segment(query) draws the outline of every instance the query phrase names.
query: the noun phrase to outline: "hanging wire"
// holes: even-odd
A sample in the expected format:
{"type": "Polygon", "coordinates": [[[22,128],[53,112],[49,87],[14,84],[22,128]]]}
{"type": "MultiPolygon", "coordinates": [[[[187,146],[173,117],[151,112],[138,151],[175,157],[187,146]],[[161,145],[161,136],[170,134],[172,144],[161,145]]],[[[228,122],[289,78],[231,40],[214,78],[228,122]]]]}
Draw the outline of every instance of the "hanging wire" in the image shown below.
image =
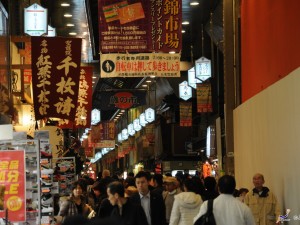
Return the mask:
{"type": "Polygon", "coordinates": [[[203,24],[201,24],[201,51],[203,57],[204,55],[204,33],[203,24]]]}

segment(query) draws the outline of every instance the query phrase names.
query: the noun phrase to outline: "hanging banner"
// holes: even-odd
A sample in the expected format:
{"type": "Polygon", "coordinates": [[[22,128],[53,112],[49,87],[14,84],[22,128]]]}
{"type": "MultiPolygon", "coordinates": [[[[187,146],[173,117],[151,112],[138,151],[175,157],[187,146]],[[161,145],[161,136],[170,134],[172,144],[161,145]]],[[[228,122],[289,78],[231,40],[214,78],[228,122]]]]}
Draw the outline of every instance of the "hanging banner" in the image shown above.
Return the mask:
{"type": "Polygon", "coordinates": [[[105,92],[101,92],[101,94],[97,96],[97,101],[101,104],[97,106],[103,110],[126,109],[133,108],[140,106],[145,105],[146,105],[146,91],[126,92],[107,91],[105,92]]]}
{"type": "Polygon", "coordinates": [[[189,127],[193,126],[192,125],[192,102],[180,102],[180,126],[189,127]]]}
{"type": "Polygon", "coordinates": [[[104,140],[115,140],[115,122],[113,121],[105,121],[101,122],[97,125],[95,125],[91,126],[91,142],[93,143],[97,143],[104,140]]]}
{"type": "Polygon", "coordinates": [[[200,83],[202,84],[197,84],[197,91],[196,89],[197,95],[197,111],[198,113],[207,112],[213,112],[212,103],[211,88],[211,84],[207,83],[206,84],[200,83]]]}
{"type": "Polygon", "coordinates": [[[31,37],[32,51],[32,75],[34,104],[35,116],[36,120],[42,119],[46,117],[53,117],[71,120],[75,120],[77,100],[78,100],[79,81],[80,75],[81,51],[81,38],[41,37],[31,37]]]}
{"type": "Polygon", "coordinates": [[[66,120],[60,120],[59,123],[59,127],[62,128],[70,128],[68,129],[76,128],[89,128],[91,124],[91,113],[90,113],[92,109],[92,82],[93,68],[91,67],[80,67],[80,73],[79,90],[77,103],[76,112],[76,116],[74,121],[66,120]]]}
{"type": "Polygon", "coordinates": [[[139,54],[101,54],[100,59],[101,72],[100,75],[102,78],[119,77],[143,77],[147,76],[166,77],[180,77],[180,54],[158,53],[141,53],[139,54]]]}
{"type": "Polygon", "coordinates": [[[24,150],[1,150],[0,153],[0,202],[2,207],[0,211],[0,218],[6,218],[5,212],[4,208],[8,210],[9,220],[11,222],[24,222],[26,213],[25,208],[26,210],[25,187],[25,164],[24,162],[25,158],[25,154],[24,150]],[[2,198],[4,194],[4,199],[2,198]]]}
{"type": "Polygon", "coordinates": [[[98,0],[100,51],[100,52],[105,53],[130,52],[163,52],[167,53],[171,51],[180,52],[182,47],[182,1],[178,0],[157,0],[153,1],[145,0],[141,0],[137,2],[134,0],[126,0],[122,1],[114,0],[98,0]]]}

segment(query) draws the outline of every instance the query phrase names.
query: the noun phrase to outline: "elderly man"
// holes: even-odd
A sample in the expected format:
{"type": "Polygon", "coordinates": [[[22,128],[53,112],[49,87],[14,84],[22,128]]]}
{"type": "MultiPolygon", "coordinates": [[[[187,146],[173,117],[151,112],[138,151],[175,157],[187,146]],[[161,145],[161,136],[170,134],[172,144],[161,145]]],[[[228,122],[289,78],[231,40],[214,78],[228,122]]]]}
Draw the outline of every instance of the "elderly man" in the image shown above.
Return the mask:
{"type": "Polygon", "coordinates": [[[181,191],[178,187],[178,182],[176,178],[174,177],[167,177],[164,179],[164,183],[166,191],[165,191],[162,193],[166,209],[166,220],[167,224],[169,224],[170,218],[171,213],[174,201],[174,196],[181,192],[181,191]]]}
{"type": "Polygon", "coordinates": [[[256,225],[275,225],[277,220],[278,217],[279,219],[280,212],[280,208],[276,197],[269,189],[269,188],[263,186],[265,182],[264,177],[262,174],[258,173],[253,176],[253,180],[254,188],[253,190],[247,193],[244,200],[245,204],[249,206],[253,214],[255,219],[256,225]]]}

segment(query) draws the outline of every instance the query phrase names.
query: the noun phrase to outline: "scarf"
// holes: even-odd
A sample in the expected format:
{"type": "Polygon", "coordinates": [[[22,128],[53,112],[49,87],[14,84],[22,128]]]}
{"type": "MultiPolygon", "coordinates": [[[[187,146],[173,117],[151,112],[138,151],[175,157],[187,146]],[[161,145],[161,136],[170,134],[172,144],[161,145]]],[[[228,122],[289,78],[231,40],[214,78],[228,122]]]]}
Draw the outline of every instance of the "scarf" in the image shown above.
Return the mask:
{"type": "Polygon", "coordinates": [[[261,197],[267,197],[268,195],[269,189],[267,187],[263,187],[262,190],[261,194],[255,187],[253,190],[253,195],[256,194],[258,194],[260,198],[261,197]]]}

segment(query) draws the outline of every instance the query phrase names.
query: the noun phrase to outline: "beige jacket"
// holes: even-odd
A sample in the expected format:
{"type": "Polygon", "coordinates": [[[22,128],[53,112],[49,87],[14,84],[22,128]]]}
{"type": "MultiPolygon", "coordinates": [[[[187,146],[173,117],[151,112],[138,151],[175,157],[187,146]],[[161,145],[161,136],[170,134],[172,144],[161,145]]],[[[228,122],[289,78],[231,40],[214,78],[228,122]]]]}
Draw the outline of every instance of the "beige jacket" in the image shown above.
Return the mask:
{"type": "Polygon", "coordinates": [[[259,197],[259,195],[250,191],[250,193],[249,191],[245,197],[244,202],[244,203],[249,206],[252,212],[255,219],[256,225],[275,225],[276,221],[280,214],[280,208],[276,197],[273,193],[269,191],[267,197],[259,197]]]}

